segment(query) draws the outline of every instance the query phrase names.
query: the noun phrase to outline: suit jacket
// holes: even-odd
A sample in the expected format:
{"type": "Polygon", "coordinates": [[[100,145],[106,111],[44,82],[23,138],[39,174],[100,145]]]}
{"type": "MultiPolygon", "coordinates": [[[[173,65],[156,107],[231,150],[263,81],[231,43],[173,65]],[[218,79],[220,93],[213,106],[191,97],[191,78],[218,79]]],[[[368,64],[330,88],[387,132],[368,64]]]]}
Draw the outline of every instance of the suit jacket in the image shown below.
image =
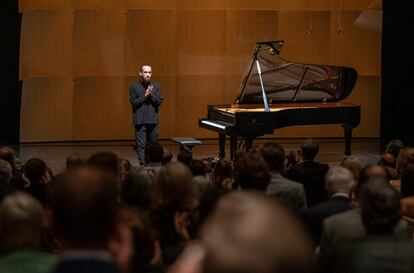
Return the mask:
{"type": "MultiPolygon", "coordinates": [[[[365,229],[363,225],[362,220],[359,209],[348,210],[348,211],[331,216],[326,219],[323,224],[323,232],[320,243],[320,254],[323,259],[327,258],[338,245],[340,243],[356,239],[360,239],[365,237],[366,235],[365,229]]],[[[398,224],[394,229],[394,234],[399,237],[404,238],[409,238],[409,232],[408,234],[407,224],[405,220],[401,220],[398,224]]]]}
{"type": "Polygon", "coordinates": [[[363,239],[356,241],[349,242],[340,246],[335,252],[328,264],[325,272],[346,273],[350,272],[355,273],[383,273],[396,272],[407,273],[414,272],[414,244],[408,240],[404,240],[395,236],[387,235],[389,236],[369,236],[363,239]]]}
{"type": "Polygon", "coordinates": [[[300,184],[290,180],[284,177],[281,174],[277,173],[272,175],[270,182],[267,187],[266,194],[271,197],[277,198],[282,204],[296,212],[303,213],[307,209],[307,205],[304,187],[300,184]]]}
{"type": "Polygon", "coordinates": [[[129,94],[130,102],[132,106],[133,117],[133,121],[134,125],[151,124],[158,124],[158,108],[161,104],[163,100],[161,89],[160,85],[155,82],[150,82],[153,86],[153,91],[152,95],[145,97],[145,93],[147,88],[144,83],[137,81],[133,84],[132,84],[129,90],[129,94]]]}
{"type": "Polygon", "coordinates": [[[349,209],[349,204],[351,200],[349,197],[339,195],[333,197],[329,200],[321,203],[309,209],[305,214],[305,220],[311,234],[316,244],[320,241],[320,239],[322,232],[322,225],[324,220],[332,215],[340,213],[345,211],[349,209]]]}
{"type": "Polygon", "coordinates": [[[302,163],[292,167],[288,172],[288,178],[292,180],[300,183],[304,185],[307,201],[308,208],[320,203],[329,199],[328,198],[325,188],[325,176],[330,167],[326,164],[324,164],[313,161],[306,161],[302,163]]]}

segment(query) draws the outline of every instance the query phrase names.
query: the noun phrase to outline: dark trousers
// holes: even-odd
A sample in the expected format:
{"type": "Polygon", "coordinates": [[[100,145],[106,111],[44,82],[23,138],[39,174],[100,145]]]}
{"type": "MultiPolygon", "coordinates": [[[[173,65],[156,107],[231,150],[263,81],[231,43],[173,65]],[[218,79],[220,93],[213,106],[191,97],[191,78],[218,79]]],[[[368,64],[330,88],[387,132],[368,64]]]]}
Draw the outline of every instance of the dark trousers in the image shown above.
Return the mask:
{"type": "Polygon", "coordinates": [[[144,164],[145,162],[145,147],[147,143],[147,139],[151,141],[157,141],[158,137],[158,125],[156,124],[141,124],[139,125],[135,125],[135,129],[136,149],[137,153],[140,164],[144,164]]]}

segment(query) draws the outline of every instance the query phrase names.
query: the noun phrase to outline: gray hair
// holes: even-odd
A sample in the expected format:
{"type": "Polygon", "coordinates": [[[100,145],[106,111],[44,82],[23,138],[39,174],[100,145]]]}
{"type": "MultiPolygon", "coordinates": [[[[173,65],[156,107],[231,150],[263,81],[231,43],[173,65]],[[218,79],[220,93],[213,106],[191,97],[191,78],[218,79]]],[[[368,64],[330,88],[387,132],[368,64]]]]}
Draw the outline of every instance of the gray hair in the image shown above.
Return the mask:
{"type": "Polygon", "coordinates": [[[39,246],[41,238],[43,221],[44,219],[44,211],[41,203],[28,194],[21,192],[17,192],[7,196],[0,205],[0,238],[4,251],[12,251],[20,248],[35,247],[39,246]]]}
{"type": "Polygon", "coordinates": [[[343,167],[335,167],[331,169],[330,169],[326,175],[325,180],[325,188],[327,191],[329,195],[331,195],[337,193],[345,193],[349,194],[351,190],[352,187],[355,183],[354,177],[351,171],[343,167]]]}

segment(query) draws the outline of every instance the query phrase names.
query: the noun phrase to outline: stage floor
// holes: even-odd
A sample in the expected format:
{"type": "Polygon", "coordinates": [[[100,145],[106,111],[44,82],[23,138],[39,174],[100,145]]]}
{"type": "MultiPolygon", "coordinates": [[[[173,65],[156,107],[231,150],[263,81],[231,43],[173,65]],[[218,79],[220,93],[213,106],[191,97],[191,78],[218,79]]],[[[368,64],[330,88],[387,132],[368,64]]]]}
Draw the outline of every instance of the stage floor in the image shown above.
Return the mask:
{"type": "MultiPolygon", "coordinates": [[[[77,153],[86,159],[92,154],[99,151],[111,151],[116,153],[120,157],[130,160],[133,165],[138,164],[137,156],[133,149],[134,141],[106,141],[104,142],[70,142],[21,144],[17,146],[12,146],[16,151],[23,162],[33,157],[37,157],[43,159],[52,169],[55,174],[60,172],[64,169],[66,157],[71,153],[77,153]]],[[[380,139],[353,139],[352,144],[352,155],[360,159],[363,164],[374,163],[378,162],[382,152],[380,146],[380,139]]],[[[338,165],[343,159],[344,144],[343,139],[317,139],[320,143],[320,151],[316,160],[330,164],[331,166],[338,165]]],[[[199,158],[214,157],[218,156],[218,139],[202,139],[203,144],[193,148],[193,154],[194,158],[199,158]]],[[[262,138],[255,141],[254,145],[259,146],[264,143],[270,141],[274,141],[282,145],[288,151],[300,149],[302,139],[266,139],[262,138]]],[[[160,140],[160,143],[171,150],[176,161],[176,155],[179,150],[179,145],[169,140],[160,140]]],[[[228,144],[226,147],[226,158],[230,157],[229,156],[228,144]]]]}

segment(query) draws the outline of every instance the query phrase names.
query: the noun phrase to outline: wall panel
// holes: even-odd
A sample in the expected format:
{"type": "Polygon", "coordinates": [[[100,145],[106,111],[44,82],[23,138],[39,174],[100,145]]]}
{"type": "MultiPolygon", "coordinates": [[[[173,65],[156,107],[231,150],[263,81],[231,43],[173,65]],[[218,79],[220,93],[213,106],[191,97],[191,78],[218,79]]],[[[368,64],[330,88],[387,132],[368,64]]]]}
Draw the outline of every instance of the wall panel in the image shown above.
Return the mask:
{"type": "Polygon", "coordinates": [[[124,75],[124,59],[125,27],[126,17],[124,13],[119,11],[115,11],[77,10],[75,13],[73,39],[73,72],[75,76],[101,76],[124,75]]]}
{"type": "Polygon", "coordinates": [[[23,84],[23,88],[21,106],[21,111],[20,142],[46,141],[51,141],[72,140],[72,112],[73,98],[72,94],[73,86],[73,82],[71,78],[55,77],[51,78],[26,78],[23,84]]]}
{"type": "Polygon", "coordinates": [[[31,10],[70,10],[72,7],[72,0],[58,0],[60,1],[52,0],[19,0],[19,12],[25,12],[31,10]]]}
{"type": "Polygon", "coordinates": [[[177,30],[176,34],[177,52],[177,73],[180,75],[226,75],[226,30],[227,18],[226,11],[201,11],[177,10],[177,30]]]}
{"type": "Polygon", "coordinates": [[[72,65],[71,60],[72,56],[71,52],[72,48],[72,26],[73,16],[70,11],[46,10],[44,11],[27,11],[23,17],[22,23],[20,49],[20,80],[29,77],[62,76],[70,74],[72,65]]]}
{"type": "Polygon", "coordinates": [[[98,9],[99,10],[103,9],[110,10],[122,10],[125,8],[125,4],[124,0],[72,0],[73,2],[73,8],[75,9],[90,10],[94,10],[98,9]]]}
{"type": "Polygon", "coordinates": [[[131,116],[131,109],[128,96],[126,90],[124,78],[120,77],[78,77],[75,79],[73,101],[73,140],[94,140],[99,139],[106,140],[117,139],[115,140],[126,139],[130,139],[133,134],[130,124],[131,116]]]}
{"type": "Polygon", "coordinates": [[[147,63],[152,65],[154,75],[159,74],[175,74],[177,65],[176,60],[176,26],[176,12],[171,10],[129,10],[127,16],[125,44],[125,54],[126,72],[128,76],[137,75],[140,65],[147,63]]]}

